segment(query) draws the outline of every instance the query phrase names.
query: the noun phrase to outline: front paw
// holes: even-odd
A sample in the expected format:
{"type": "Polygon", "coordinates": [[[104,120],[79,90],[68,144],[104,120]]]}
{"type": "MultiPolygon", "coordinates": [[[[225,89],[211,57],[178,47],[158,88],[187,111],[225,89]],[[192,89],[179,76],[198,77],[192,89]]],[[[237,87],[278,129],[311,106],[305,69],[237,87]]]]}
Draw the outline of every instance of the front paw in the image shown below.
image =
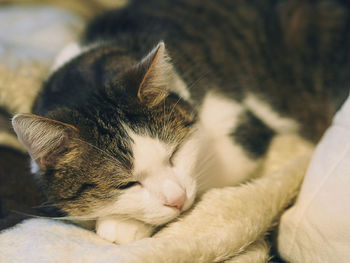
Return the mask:
{"type": "Polygon", "coordinates": [[[123,244],[151,236],[154,227],[146,224],[140,221],[132,219],[125,219],[118,216],[112,215],[110,216],[102,217],[97,220],[96,225],[96,233],[101,237],[111,242],[119,244],[123,244]]]}

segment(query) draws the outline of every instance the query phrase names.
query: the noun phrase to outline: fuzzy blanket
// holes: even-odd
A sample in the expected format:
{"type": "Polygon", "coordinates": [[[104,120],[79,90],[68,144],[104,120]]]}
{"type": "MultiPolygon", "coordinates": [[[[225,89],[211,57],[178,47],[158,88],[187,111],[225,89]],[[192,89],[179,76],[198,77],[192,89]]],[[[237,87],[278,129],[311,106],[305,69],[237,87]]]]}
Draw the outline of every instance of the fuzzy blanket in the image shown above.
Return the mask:
{"type": "MultiPolygon", "coordinates": [[[[311,145],[294,135],[279,136],[273,141],[271,150],[261,170],[260,177],[245,185],[211,190],[202,197],[193,209],[155,234],[153,238],[138,241],[128,245],[118,246],[100,239],[96,234],[65,222],[43,219],[31,219],[0,233],[0,262],[264,262],[268,261],[270,245],[265,239],[266,235],[278,222],[280,215],[296,197],[305,172],[312,149],[311,145]]],[[[37,7],[24,10],[9,8],[0,9],[0,32],[5,32],[0,39],[0,106],[11,112],[29,112],[33,100],[48,71],[55,54],[62,46],[76,38],[83,24],[82,19],[68,12],[45,7],[37,7]],[[51,41],[43,43],[43,39],[51,41]],[[45,23],[45,29],[41,28],[45,23]]],[[[0,144],[22,149],[13,134],[0,130],[0,144]]]]}

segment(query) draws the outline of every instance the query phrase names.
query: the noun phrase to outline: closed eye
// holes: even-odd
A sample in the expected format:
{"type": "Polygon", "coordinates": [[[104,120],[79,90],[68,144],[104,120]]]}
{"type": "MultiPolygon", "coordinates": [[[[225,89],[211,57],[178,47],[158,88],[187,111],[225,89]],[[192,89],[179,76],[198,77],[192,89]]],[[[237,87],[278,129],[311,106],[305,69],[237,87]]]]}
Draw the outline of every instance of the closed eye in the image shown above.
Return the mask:
{"type": "Polygon", "coordinates": [[[118,185],[117,188],[118,189],[122,190],[125,189],[129,188],[135,185],[139,184],[139,182],[137,181],[131,181],[129,182],[128,182],[124,184],[118,185]]]}
{"type": "Polygon", "coordinates": [[[186,139],[190,137],[192,133],[190,131],[175,147],[172,152],[169,158],[169,162],[171,166],[174,166],[174,160],[176,156],[176,155],[186,141],[186,139]]]}
{"type": "Polygon", "coordinates": [[[68,197],[61,199],[67,201],[71,201],[79,199],[85,192],[91,191],[91,189],[93,189],[97,187],[97,185],[93,183],[83,183],[76,191],[75,193],[68,197]]]}
{"type": "Polygon", "coordinates": [[[171,166],[174,166],[174,160],[175,156],[178,151],[180,147],[180,145],[178,145],[174,150],[171,155],[169,159],[169,162],[171,166]]]}

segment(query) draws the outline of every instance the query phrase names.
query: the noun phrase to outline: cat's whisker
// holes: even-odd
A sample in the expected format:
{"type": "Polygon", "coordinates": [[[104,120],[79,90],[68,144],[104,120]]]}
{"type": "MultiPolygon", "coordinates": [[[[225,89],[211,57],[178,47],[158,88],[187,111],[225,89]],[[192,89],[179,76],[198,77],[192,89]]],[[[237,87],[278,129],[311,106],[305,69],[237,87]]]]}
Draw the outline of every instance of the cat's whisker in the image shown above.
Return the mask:
{"type": "Polygon", "coordinates": [[[200,76],[194,81],[189,85],[187,87],[188,91],[191,93],[191,92],[194,87],[196,87],[197,84],[207,76],[209,72],[208,71],[206,72],[202,72],[201,76],[200,76]]]}
{"type": "MultiPolygon", "coordinates": [[[[163,138],[166,134],[166,126],[165,117],[163,121],[163,126],[161,131],[161,135],[163,138]]],[[[163,101],[163,115],[166,116],[166,105],[165,107],[166,103],[166,97],[163,101]]]]}
{"type": "Polygon", "coordinates": [[[179,97],[175,104],[173,106],[170,112],[167,120],[166,126],[167,128],[171,117],[171,115],[172,115],[175,108],[182,98],[180,97],[179,97]]]}
{"type": "Polygon", "coordinates": [[[45,216],[37,215],[13,210],[12,212],[23,215],[28,217],[35,218],[47,219],[60,220],[71,220],[69,221],[76,220],[85,221],[96,220],[96,217],[84,216],[61,216],[57,217],[45,216]]]}
{"type": "Polygon", "coordinates": [[[77,140],[97,150],[104,154],[113,160],[117,162],[115,163],[120,163],[120,161],[110,154],[96,146],[90,143],[85,141],[78,138],[73,138],[73,140],[77,140]]]}
{"type": "Polygon", "coordinates": [[[208,177],[203,177],[205,178],[201,178],[201,180],[198,180],[197,183],[197,189],[203,189],[212,187],[212,183],[208,177]]]}
{"type": "MultiPolygon", "coordinates": [[[[181,101],[182,97],[179,97],[175,104],[173,106],[168,115],[167,121],[164,120],[163,124],[162,135],[163,136],[167,134],[169,129],[169,122],[174,111],[174,110],[180,101],[181,101]]],[[[204,73],[188,86],[187,89],[190,92],[208,73],[207,71],[206,73],[204,73]]],[[[165,103],[166,97],[163,101],[163,110],[164,116],[166,116],[165,103]]],[[[191,112],[192,115],[194,111],[195,112],[194,108],[191,112]]]]}
{"type": "Polygon", "coordinates": [[[210,187],[210,182],[208,181],[203,181],[197,184],[197,189],[205,189],[210,187]]]}
{"type": "Polygon", "coordinates": [[[211,165],[210,161],[212,160],[214,156],[209,156],[211,157],[206,158],[204,162],[203,160],[197,167],[199,167],[199,170],[196,171],[195,174],[196,179],[200,181],[203,181],[203,177],[204,176],[204,178],[207,178],[207,176],[205,176],[204,175],[206,175],[208,170],[211,165]]]}
{"type": "Polygon", "coordinates": [[[200,182],[207,179],[209,178],[207,177],[211,178],[211,176],[207,176],[208,174],[208,170],[211,166],[211,164],[207,164],[207,163],[199,167],[200,169],[196,171],[195,175],[196,179],[200,182]]]}
{"type": "Polygon", "coordinates": [[[51,207],[55,207],[55,204],[42,204],[40,205],[34,206],[31,208],[44,208],[51,207]]]}
{"type": "Polygon", "coordinates": [[[199,167],[208,166],[208,165],[210,166],[211,165],[210,162],[215,156],[214,154],[207,154],[206,153],[205,158],[201,158],[199,162],[196,163],[196,166],[199,167]]]}
{"type": "Polygon", "coordinates": [[[135,220],[135,218],[127,215],[118,215],[118,220],[123,221],[135,220]]]}
{"type": "Polygon", "coordinates": [[[98,219],[96,217],[82,216],[66,216],[64,217],[51,217],[51,219],[60,220],[79,221],[90,221],[98,219]]]}

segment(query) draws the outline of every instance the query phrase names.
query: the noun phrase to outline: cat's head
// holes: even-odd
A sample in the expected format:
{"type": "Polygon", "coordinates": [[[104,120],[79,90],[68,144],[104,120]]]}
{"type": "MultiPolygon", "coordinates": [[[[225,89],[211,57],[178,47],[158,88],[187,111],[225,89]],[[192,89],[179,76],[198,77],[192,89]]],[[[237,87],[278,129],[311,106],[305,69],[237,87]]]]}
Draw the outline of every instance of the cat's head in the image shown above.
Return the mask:
{"type": "MultiPolygon", "coordinates": [[[[122,215],[155,225],[159,225],[168,222],[192,205],[196,194],[196,177],[193,173],[198,149],[198,142],[196,138],[196,112],[186,99],[184,83],[179,79],[166,54],[164,44],[162,42],[139,63],[126,69],[109,81],[100,84],[95,82],[96,92],[87,97],[85,102],[50,110],[44,117],[28,114],[17,114],[12,122],[19,139],[27,149],[34,163],[32,168],[39,177],[50,201],[62,210],[73,216],[98,217],[114,214],[122,215]]],[[[50,85],[68,85],[62,80],[72,65],[69,64],[49,80],[50,85]]],[[[91,59],[91,52],[80,56],[73,64],[79,74],[91,72],[78,63],[91,59]]],[[[103,68],[107,70],[111,67],[106,64],[103,68]]],[[[99,74],[105,75],[106,71],[99,74]]]]}

